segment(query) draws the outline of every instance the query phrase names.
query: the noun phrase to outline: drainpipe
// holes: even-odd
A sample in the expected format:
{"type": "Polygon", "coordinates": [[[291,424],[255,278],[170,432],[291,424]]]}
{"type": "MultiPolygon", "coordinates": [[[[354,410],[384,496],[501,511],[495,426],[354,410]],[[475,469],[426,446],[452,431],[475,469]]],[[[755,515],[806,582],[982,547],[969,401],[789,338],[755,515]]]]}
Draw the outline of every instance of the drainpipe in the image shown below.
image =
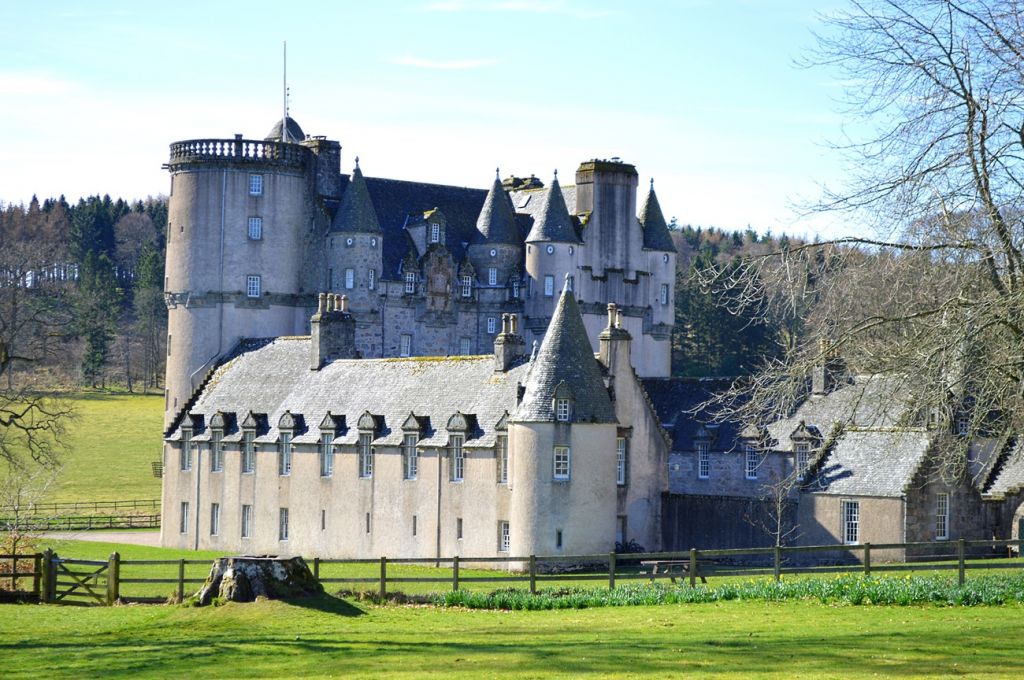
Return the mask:
{"type": "Polygon", "coordinates": [[[196,446],[195,469],[195,519],[194,523],[195,527],[193,546],[193,550],[199,550],[199,545],[200,517],[201,513],[200,508],[200,489],[202,465],[202,445],[196,446]]]}
{"type": "Polygon", "coordinates": [[[441,555],[441,504],[442,482],[442,457],[443,447],[436,448],[437,454],[437,482],[436,505],[436,540],[435,549],[436,567],[440,566],[439,562],[441,555]]]}

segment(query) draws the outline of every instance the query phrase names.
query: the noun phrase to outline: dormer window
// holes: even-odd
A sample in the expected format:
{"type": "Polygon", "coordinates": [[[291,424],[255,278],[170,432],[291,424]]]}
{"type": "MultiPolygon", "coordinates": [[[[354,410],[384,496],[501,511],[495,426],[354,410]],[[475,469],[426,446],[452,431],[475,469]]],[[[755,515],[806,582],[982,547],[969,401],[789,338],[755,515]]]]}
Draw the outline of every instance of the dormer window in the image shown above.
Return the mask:
{"type": "Polygon", "coordinates": [[[430,223],[430,243],[438,243],[440,240],[440,224],[435,222],[430,223]]]}
{"type": "Polygon", "coordinates": [[[969,419],[965,416],[959,416],[956,421],[956,433],[961,436],[965,436],[969,434],[970,430],[970,423],[969,419]]]}
{"type": "Polygon", "coordinates": [[[412,294],[416,292],[416,273],[412,271],[405,273],[404,284],[404,292],[407,294],[412,294]]]}
{"type": "Polygon", "coordinates": [[[467,298],[471,297],[472,293],[472,276],[468,275],[463,275],[460,277],[461,285],[461,295],[463,298],[467,298]]]}
{"type": "Polygon", "coordinates": [[[279,476],[290,476],[292,464],[292,434],[289,432],[281,432],[279,444],[279,476]]]}
{"type": "Polygon", "coordinates": [[[810,454],[810,442],[803,441],[795,443],[796,462],[797,472],[801,475],[805,473],[809,466],[810,454]]]}
{"type": "Polygon", "coordinates": [[[561,398],[556,400],[555,405],[555,410],[556,420],[562,422],[570,422],[571,411],[570,400],[567,398],[561,398]]]}
{"type": "Polygon", "coordinates": [[[520,295],[520,283],[518,280],[514,280],[511,284],[511,299],[519,299],[520,295]]]}
{"type": "Polygon", "coordinates": [[[191,441],[192,433],[191,429],[182,428],[181,433],[180,466],[180,471],[191,471],[192,467],[192,443],[191,441]]]}
{"type": "Polygon", "coordinates": [[[556,385],[552,398],[551,406],[553,411],[554,419],[558,422],[570,422],[573,417],[573,396],[572,392],[564,380],[556,385]]]}

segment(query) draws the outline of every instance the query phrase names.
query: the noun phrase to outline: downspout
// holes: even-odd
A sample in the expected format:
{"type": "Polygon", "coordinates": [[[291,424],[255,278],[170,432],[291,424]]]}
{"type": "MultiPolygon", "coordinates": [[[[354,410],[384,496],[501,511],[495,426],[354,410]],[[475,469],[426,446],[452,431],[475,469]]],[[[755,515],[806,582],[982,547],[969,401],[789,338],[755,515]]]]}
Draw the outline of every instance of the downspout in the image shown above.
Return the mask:
{"type": "Polygon", "coordinates": [[[436,560],[435,567],[441,566],[439,562],[441,555],[441,504],[442,482],[442,472],[441,474],[443,446],[437,448],[437,482],[436,505],[436,533],[435,556],[436,560]]]}
{"type": "Polygon", "coordinates": [[[200,491],[202,464],[202,445],[196,446],[195,491],[195,519],[194,523],[195,527],[193,546],[193,550],[199,550],[200,514],[200,491]]]}
{"type": "MultiPolygon", "coordinates": [[[[221,202],[220,235],[218,267],[219,273],[219,294],[223,297],[224,289],[224,261],[225,239],[226,205],[226,188],[227,170],[222,172],[222,191],[221,202]]],[[[218,304],[218,346],[216,354],[218,355],[224,352],[223,341],[223,330],[224,320],[223,313],[224,301],[222,297],[218,304]]]]}

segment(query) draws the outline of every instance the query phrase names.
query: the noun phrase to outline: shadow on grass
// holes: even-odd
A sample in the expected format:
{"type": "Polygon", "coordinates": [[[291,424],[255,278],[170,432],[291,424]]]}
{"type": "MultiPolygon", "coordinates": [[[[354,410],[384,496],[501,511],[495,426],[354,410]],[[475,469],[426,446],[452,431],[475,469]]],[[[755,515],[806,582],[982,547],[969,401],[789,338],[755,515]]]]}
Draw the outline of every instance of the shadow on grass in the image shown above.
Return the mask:
{"type": "Polygon", "coordinates": [[[284,600],[288,605],[304,609],[308,609],[330,614],[349,617],[355,617],[365,615],[366,611],[343,599],[325,593],[309,597],[288,599],[284,600]]]}

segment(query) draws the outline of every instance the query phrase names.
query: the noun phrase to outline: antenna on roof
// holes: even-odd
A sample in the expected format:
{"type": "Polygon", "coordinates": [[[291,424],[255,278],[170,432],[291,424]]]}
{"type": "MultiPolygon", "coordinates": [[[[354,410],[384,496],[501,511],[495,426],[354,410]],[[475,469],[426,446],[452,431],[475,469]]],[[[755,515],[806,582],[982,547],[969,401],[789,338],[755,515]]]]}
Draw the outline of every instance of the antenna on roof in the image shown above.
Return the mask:
{"type": "Polygon", "coordinates": [[[283,43],[283,106],[282,129],[282,142],[289,142],[289,134],[287,122],[289,113],[288,108],[288,97],[287,72],[287,42],[286,39],[283,43]]]}

